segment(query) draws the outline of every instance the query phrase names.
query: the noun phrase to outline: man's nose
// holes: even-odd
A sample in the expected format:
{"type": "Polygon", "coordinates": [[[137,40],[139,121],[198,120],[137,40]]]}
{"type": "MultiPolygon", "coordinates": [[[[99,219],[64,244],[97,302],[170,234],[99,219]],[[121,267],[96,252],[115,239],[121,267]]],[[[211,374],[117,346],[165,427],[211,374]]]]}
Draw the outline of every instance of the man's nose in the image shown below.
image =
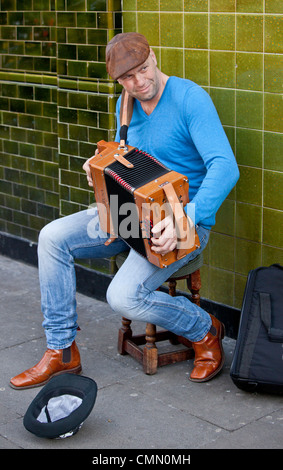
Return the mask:
{"type": "Polygon", "coordinates": [[[139,73],[135,75],[135,78],[136,86],[140,88],[144,85],[145,81],[145,77],[141,74],[139,73]]]}

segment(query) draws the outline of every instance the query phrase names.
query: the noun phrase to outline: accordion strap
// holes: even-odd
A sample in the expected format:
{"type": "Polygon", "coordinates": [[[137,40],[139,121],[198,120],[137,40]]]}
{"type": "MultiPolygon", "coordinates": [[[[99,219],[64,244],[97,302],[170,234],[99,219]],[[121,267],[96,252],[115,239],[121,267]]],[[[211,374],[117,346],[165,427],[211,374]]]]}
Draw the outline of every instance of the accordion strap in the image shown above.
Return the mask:
{"type": "Polygon", "coordinates": [[[133,112],[133,110],[134,98],[128,94],[128,93],[124,88],[122,91],[121,103],[120,112],[120,147],[125,147],[126,142],[127,138],[127,133],[133,112]]]}

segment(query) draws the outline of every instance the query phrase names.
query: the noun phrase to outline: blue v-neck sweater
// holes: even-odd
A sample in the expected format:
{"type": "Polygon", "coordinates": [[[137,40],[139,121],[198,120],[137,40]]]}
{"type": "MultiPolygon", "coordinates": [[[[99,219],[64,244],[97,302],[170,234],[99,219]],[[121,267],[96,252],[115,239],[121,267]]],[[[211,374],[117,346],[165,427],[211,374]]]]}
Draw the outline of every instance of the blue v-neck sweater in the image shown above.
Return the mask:
{"type": "MultiPolygon", "coordinates": [[[[168,80],[162,95],[156,107],[149,116],[144,112],[139,101],[135,99],[132,119],[128,130],[127,143],[154,156],[168,167],[188,177],[189,183],[189,196],[190,202],[185,209],[188,215],[198,224],[210,229],[215,223],[216,212],[236,183],[239,177],[239,170],[233,153],[215,108],[207,92],[192,81],[171,76],[168,80]]],[[[114,141],[119,142],[119,119],[117,118],[117,133],[114,141]]],[[[118,118],[120,109],[120,97],[115,110],[118,118]]]]}

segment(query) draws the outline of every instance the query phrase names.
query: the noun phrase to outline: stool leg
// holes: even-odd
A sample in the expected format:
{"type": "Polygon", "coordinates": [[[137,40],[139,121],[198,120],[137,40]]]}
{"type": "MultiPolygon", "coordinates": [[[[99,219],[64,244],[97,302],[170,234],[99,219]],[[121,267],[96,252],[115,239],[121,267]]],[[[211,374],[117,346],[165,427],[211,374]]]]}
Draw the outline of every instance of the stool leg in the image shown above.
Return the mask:
{"type": "Polygon", "coordinates": [[[176,281],[171,279],[171,280],[168,281],[168,285],[169,291],[170,296],[174,297],[176,294],[176,281]]]}
{"type": "Polygon", "coordinates": [[[158,351],[155,343],[156,337],[156,325],[149,323],[147,323],[146,328],[146,336],[145,334],[146,343],[143,349],[143,369],[146,374],[152,375],[157,372],[158,360],[158,351]]]}
{"type": "Polygon", "coordinates": [[[122,326],[119,330],[118,337],[118,352],[122,355],[123,355],[127,354],[125,350],[124,345],[125,340],[133,338],[132,337],[131,320],[128,319],[124,317],[122,317],[122,326]]]}
{"type": "Polygon", "coordinates": [[[191,274],[187,280],[187,285],[192,295],[192,302],[200,306],[200,296],[199,292],[201,288],[201,281],[200,270],[198,270],[191,274]]]}

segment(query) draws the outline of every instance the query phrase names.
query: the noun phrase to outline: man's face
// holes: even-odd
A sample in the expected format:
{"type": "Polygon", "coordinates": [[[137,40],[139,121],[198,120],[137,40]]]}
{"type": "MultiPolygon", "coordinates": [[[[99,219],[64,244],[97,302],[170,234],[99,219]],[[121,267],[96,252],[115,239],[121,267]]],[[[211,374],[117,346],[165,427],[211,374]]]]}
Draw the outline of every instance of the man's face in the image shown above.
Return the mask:
{"type": "Polygon", "coordinates": [[[158,71],[155,55],[151,49],[150,54],[145,62],[139,66],[131,70],[122,76],[118,79],[118,83],[122,85],[129,94],[140,101],[149,101],[155,97],[158,93],[160,86],[159,69],[158,71]]]}

